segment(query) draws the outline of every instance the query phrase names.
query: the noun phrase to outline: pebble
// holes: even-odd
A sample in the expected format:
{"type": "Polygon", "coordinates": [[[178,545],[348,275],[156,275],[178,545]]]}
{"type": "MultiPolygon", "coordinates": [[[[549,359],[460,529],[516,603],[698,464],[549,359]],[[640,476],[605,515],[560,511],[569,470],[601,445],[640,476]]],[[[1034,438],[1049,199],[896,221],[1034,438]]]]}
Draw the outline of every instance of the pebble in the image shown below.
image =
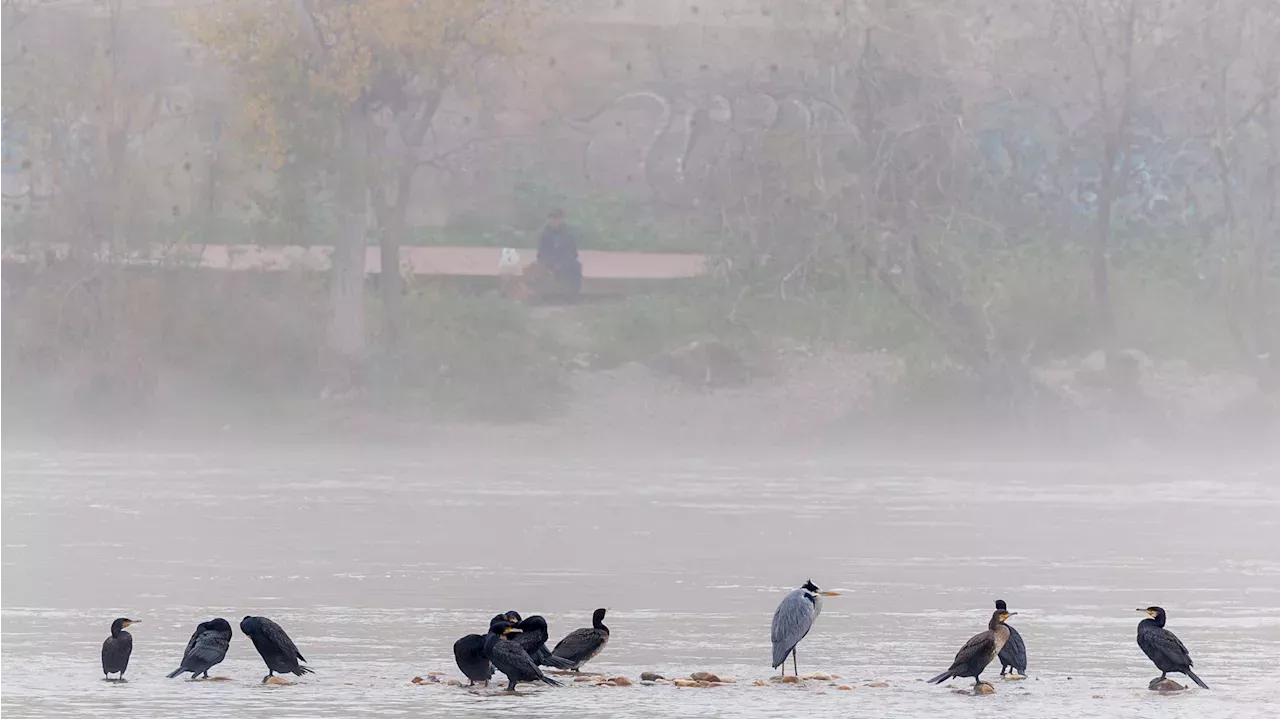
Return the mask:
{"type": "Polygon", "coordinates": [[[281,686],[286,686],[291,685],[294,683],[279,676],[270,676],[265,684],[281,686]]]}
{"type": "Polygon", "coordinates": [[[889,684],[885,682],[876,681],[878,682],[871,682],[866,684],[865,686],[873,688],[884,688],[889,686],[889,684]]]}
{"type": "Polygon", "coordinates": [[[984,682],[984,683],[976,685],[973,690],[974,695],[991,695],[995,694],[995,690],[993,686],[984,682]]]}
{"type": "Polygon", "coordinates": [[[853,689],[850,685],[842,684],[837,687],[837,690],[842,691],[850,691],[853,689]]]}
{"type": "Polygon", "coordinates": [[[657,673],[649,671],[641,673],[640,677],[642,681],[654,681],[666,678],[657,673]]]}
{"type": "Polygon", "coordinates": [[[768,682],[764,680],[755,680],[757,681],[753,682],[753,686],[761,687],[762,686],[768,686],[768,682]]]}
{"type": "Polygon", "coordinates": [[[1015,681],[1024,680],[1027,678],[1025,675],[1011,674],[1005,674],[1002,678],[1007,681],[1015,681]]]}

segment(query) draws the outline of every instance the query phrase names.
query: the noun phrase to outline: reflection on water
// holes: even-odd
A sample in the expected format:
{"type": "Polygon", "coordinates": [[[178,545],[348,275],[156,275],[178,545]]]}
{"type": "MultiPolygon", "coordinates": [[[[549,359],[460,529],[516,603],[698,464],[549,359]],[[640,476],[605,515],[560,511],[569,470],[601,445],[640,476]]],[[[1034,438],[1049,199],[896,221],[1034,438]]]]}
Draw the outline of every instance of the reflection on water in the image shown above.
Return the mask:
{"type": "Polygon", "coordinates": [[[842,462],[460,460],[417,456],[7,454],[3,464],[3,710],[5,717],[167,717],[197,714],[244,717],[467,716],[775,716],[800,712],[840,717],[929,716],[1269,716],[1280,682],[1264,668],[1280,666],[1280,486],[1269,473],[1036,465],[871,465],[842,462]],[[413,676],[440,669],[457,677],[450,644],[506,608],[545,615],[555,638],[589,622],[594,607],[608,606],[612,641],[590,669],[635,677],[650,668],[671,676],[707,668],[741,682],[713,689],[569,687],[514,697],[408,684],[413,676]],[[234,681],[194,683],[168,679],[196,622],[216,616],[237,621],[249,612],[275,618],[291,633],[317,673],[289,687],[259,686],[265,668],[238,630],[226,662],[211,671],[234,681]],[[959,644],[983,627],[996,597],[1008,599],[1028,645],[1030,681],[998,683],[996,697],[968,698],[917,681],[945,669],[959,644]],[[808,577],[846,595],[832,599],[799,653],[801,671],[832,671],[856,689],[753,687],[750,681],[769,676],[769,617],[784,593],[808,577]],[[1156,672],[1134,644],[1135,607],[1162,604],[1212,690],[1161,698],[1144,690],[1156,672]],[[97,653],[112,618],[140,617],[127,684],[102,683],[97,653]]]}

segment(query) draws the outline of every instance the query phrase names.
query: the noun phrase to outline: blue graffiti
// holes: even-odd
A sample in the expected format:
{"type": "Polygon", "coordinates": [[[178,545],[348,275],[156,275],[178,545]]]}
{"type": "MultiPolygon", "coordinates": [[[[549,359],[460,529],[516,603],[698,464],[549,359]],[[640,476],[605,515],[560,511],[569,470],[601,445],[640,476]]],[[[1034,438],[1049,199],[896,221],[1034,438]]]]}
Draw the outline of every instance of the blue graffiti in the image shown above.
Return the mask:
{"type": "MultiPolygon", "coordinates": [[[[1030,209],[1066,208],[1071,216],[1083,219],[1096,216],[1101,177],[1099,141],[1095,133],[1084,131],[1072,134],[1064,131],[1043,108],[1013,100],[985,107],[976,136],[981,158],[982,191],[990,201],[1030,209]]],[[[1221,211],[1215,206],[1217,176],[1210,147],[1200,138],[1178,139],[1165,132],[1155,114],[1145,110],[1134,113],[1125,147],[1117,159],[1115,171],[1126,170],[1121,192],[1113,204],[1113,223],[1119,232],[1129,228],[1187,226],[1221,221],[1221,211]]]]}

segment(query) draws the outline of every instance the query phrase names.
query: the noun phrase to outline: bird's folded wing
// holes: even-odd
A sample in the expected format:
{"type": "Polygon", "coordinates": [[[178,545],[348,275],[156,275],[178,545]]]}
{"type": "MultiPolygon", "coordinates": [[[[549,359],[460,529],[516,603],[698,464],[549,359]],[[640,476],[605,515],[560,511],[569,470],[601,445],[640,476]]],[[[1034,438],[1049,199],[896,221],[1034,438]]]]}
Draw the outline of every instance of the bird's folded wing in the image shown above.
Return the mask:
{"type": "Polygon", "coordinates": [[[593,630],[584,628],[573,631],[557,643],[552,653],[557,656],[566,657],[574,657],[591,651],[598,639],[593,630]]]}

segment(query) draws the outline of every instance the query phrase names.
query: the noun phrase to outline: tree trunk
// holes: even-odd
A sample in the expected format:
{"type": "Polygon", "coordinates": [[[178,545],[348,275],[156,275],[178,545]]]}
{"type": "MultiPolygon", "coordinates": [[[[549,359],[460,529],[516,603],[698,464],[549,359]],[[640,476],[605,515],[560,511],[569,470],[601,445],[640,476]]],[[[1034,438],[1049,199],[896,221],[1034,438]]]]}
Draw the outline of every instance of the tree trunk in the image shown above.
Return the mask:
{"type": "Polygon", "coordinates": [[[440,97],[439,92],[429,92],[424,98],[412,125],[393,143],[388,136],[379,149],[387,155],[394,169],[394,188],[385,178],[376,208],[376,217],[379,228],[380,257],[382,270],[380,284],[383,309],[384,350],[391,354],[398,352],[404,317],[403,281],[400,271],[400,249],[404,242],[407,225],[406,216],[419,163],[418,156],[439,105],[440,97]]]}
{"type": "Polygon", "coordinates": [[[408,173],[401,169],[398,174],[395,198],[389,202],[385,194],[378,206],[377,218],[380,230],[379,234],[381,266],[380,285],[383,308],[384,349],[392,355],[398,352],[404,313],[403,288],[403,279],[400,272],[400,249],[403,243],[406,225],[407,199],[412,185],[412,170],[417,168],[412,166],[408,173]]]}
{"type": "Polygon", "coordinates": [[[330,283],[331,314],[327,340],[327,368],[329,388],[334,391],[346,391],[359,384],[366,351],[364,293],[368,196],[368,140],[369,118],[363,103],[358,103],[349,109],[343,121],[343,153],[339,186],[339,201],[343,209],[341,229],[333,250],[330,283]]]}

